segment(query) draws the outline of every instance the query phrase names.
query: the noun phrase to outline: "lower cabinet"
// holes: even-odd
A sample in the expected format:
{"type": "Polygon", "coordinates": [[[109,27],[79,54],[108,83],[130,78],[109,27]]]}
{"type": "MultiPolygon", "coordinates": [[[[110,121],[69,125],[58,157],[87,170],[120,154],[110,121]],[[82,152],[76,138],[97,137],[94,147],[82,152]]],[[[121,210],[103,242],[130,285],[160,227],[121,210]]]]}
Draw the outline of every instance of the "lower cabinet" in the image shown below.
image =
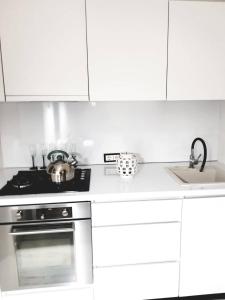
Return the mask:
{"type": "Polygon", "coordinates": [[[184,199],[183,206],[182,228],[181,251],[180,291],[180,296],[187,296],[222,293],[225,293],[225,197],[210,197],[206,198],[184,199]]]}
{"type": "Polygon", "coordinates": [[[96,203],[92,205],[93,237],[94,290],[94,296],[95,300],[141,300],[148,299],[178,297],[179,274],[180,240],[181,200],[160,200],[158,201],[143,201],[108,203],[96,203]]]}
{"type": "Polygon", "coordinates": [[[94,292],[94,296],[95,300],[138,300],[159,298],[172,297],[178,297],[178,291],[179,263],[163,263],[161,264],[146,264],[123,266],[118,266],[102,268],[94,268],[94,279],[95,283],[94,292]]]}

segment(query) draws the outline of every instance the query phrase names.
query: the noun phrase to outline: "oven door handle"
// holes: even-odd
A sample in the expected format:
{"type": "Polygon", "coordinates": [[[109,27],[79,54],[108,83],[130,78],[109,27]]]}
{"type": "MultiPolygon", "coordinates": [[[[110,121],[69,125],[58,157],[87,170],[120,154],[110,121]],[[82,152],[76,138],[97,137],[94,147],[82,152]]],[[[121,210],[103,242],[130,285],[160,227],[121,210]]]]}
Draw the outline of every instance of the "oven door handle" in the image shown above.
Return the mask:
{"type": "Polygon", "coordinates": [[[49,229],[33,230],[21,231],[17,231],[15,227],[12,227],[11,231],[9,233],[10,235],[15,236],[33,235],[42,234],[46,234],[63,233],[74,232],[74,228],[67,228],[49,229]]]}

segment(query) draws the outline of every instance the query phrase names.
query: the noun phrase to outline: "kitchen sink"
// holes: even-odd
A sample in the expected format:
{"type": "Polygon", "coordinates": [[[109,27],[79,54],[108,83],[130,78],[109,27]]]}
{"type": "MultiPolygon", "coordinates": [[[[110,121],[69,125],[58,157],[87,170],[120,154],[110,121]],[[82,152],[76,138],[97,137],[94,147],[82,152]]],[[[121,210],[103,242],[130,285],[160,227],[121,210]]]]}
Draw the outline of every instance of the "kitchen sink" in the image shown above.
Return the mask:
{"type": "Polygon", "coordinates": [[[207,166],[205,167],[203,172],[199,172],[199,170],[196,166],[196,168],[190,168],[187,166],[175,166],[170,168],[169,169],[171,173],[181,182],[179,183],[188,184],[210,184],[221,183],[225,183],[225,170],[223,167],[217,166],[207,166]]]}

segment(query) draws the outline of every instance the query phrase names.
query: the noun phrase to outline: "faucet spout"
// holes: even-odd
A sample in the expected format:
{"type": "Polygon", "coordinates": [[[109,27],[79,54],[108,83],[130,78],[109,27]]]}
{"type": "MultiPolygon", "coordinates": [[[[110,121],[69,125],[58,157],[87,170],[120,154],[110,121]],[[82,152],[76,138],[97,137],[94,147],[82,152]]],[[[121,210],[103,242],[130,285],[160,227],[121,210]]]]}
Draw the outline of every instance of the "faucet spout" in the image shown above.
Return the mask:
{"type": "Polygon", "coordinates": [[[195,164],[196,166],[199,162],[199,160],[201,156],[200,154],[197,159],[196,159],[194,155],[194,150],[195,144],[198,140],[199,141],[202,143],[203,147],[203,160],[199,171],[202,172],[203,172],[206,163],[207,157],[207,147],[205,141],[201,138],[198,137],[194,139],[191,145],[191,152],[190,159],[190,163],[189,167],[193,169],[195,164]]]}

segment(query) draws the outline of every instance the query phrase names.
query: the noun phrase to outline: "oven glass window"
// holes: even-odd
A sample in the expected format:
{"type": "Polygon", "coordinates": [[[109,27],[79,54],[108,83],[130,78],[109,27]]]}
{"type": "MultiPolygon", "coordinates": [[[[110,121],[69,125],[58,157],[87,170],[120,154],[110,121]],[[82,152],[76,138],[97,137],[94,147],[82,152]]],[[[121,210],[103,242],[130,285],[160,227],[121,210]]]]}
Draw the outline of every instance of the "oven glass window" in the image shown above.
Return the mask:
{"type": "Polygon", "coordinates": [[[62,283],[73,282],[76,280],[74,249],[74,232],[72,224],[56,225],[22,226],[19,228],[14,228],[14,240],[16,256],[18,275],[19,286],[22,287],[32,286],[53,285],[62,283]]]}

